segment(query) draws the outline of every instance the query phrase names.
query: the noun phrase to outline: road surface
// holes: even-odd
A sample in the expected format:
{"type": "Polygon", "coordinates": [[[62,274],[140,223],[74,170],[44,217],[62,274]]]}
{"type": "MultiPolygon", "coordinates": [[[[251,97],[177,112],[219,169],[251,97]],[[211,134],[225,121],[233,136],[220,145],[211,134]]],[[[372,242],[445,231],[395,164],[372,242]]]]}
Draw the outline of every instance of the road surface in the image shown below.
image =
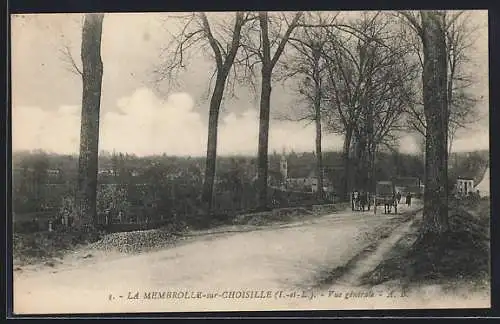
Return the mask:
{"type": "Polygon", "coordinates": [[[83,313],[147,311],[152,312],[221,310],[305,309],[328,309],[333,307],[334,298],[324,299],[313,304],[312,296],[302,293],[302,298],[293,293],[309,286],[314,286],[320,273],[343,265],[371,243],[369,234],[381,230],[394,215],[374,214],[370,212],[353,212],[348,211],[324,216],[293,227],[199,237],[190,242],[159,251],[110,259],[103,257],[97,257],[74,264],[59,265],[54,268],[44,268],[37,271],[14,271],[14,312],[19,313],[83,313]]]}

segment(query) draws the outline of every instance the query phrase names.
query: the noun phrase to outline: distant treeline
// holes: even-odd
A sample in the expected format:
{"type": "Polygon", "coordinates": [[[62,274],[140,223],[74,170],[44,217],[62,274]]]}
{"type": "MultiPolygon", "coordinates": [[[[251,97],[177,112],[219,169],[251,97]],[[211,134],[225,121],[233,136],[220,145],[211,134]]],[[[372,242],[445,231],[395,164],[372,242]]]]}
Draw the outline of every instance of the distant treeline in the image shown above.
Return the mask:
{"type": "MultiPolygon", "coordinates": [[[[181,212],[196,209],[201,191],[203,178],[204,158],[198,157],[180,157],[164,155],[140,157],[134,155],[117,153],[119,154],[101,154],[99,161],[99,185],[115,184],[127,189],[126,200],[131,206],[157,206],[161,205],[163,209],[181,212]]],[[[61,208],[63,197],[73,195],[78,161],[77,156],[52,154],[41,151],[13,153],[13,210],[18,213],[27,213],[61,208]]],[[[245,210],[254,208],[255,189],[252,184],[256,174],[256,157],[235,156],[233,157],[221,157],[217,160],[215,205],[218,210],[245,210]]],[[[421,156],[398,153],[382,153],[377,156],[375,175],[378,180],[386,180],[395,177],[414,177],[423,178],[423,160],[421,156]]],[[[458,176],[468,176],[487,162],[489,154],[486,150],[477,152],[453,154],[450,159],[452,174],[458,176]]],[[[336,171],[330,174],[334,187],[342,181],[342,152],[323,152],[325,168],[332,168],[336,171]]],[[[285,155],[291,166],[315,168],[315,154],[310,152],[302,153],[290,152],[285,155]]],[[[279,166],[280,154],[274,153],[270,155],[270,170],[279,166]]]]}

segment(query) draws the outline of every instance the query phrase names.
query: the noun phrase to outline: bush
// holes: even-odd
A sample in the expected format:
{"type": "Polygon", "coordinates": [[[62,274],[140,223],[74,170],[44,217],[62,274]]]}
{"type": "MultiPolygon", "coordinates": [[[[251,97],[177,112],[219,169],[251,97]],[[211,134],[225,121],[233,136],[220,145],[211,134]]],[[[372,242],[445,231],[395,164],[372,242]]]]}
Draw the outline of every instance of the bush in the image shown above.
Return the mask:
{"type": "Polygon", "coordinates": [[[99,223],[103,224],[108,223],[117,218],[121,215],[125,215],[129,214],[130,208],[130,204],[127,199],[128,195],[126,188],[115,185],[103,185],[98,188],[97,195],[97,212],[99,216],[99,223]],[[106,220],[106,216],[108,216],[107,222],[106,220]]]}
{"type": "Polygon", "coordinates": [[[61,205],[59,209],[58,215],[58,219],[61,222],[57,221],[56,220],[57,225],[61,224],[62,227],[71,226],[72,222],[75,218],[77,214],[76,213],[76,207],[75,200],[73,195],[68,196],[62,197],[62,200],[61,205]]]}

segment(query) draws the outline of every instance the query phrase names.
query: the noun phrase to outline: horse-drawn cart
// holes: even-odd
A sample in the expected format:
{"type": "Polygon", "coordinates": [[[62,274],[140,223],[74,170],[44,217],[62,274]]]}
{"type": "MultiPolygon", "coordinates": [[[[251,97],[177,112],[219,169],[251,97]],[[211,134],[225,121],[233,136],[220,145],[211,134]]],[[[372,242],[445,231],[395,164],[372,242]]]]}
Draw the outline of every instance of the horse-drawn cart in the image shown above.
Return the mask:
{"type": "Polygon", "coordinates": [[[391,213],[393,206],[396,214],[397,212],[397,203],[395,187],[392,181],[379,181],[376,185],[376,190],[374,198],[374,213],[376,214],[377,210],[377,206],[382,205],[384,206],[384,213],[391,213]]]}

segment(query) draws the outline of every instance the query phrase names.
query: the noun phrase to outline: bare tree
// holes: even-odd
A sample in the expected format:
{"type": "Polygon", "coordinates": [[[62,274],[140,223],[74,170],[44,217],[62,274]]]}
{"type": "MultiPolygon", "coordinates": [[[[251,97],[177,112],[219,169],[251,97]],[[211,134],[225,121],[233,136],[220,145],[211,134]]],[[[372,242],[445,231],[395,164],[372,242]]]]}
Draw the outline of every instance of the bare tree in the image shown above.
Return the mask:
{"type": "Polygon", "coordinates": [[[479,99],[468,91],[474,82],[471,72],[467,72],[466,68],[470,62],[469,54],[474,45],[477,26],[469,25],[470,15],[460,12],[455,15],[448,15],[446,34],[447,38],[448,70],[448,77],[447,82],[449,113],[448,144],[448,152],[450,155],[452,148],[453,140],[458,129],[467,127],[478,120],[478,114],[476,108],[479,99]]]}
{"type": "Polygon", "coordinates": [[[86,14],[84,20],[82,31],[81,56],[82,64],[81,74],[83,83],[82,98],[81,128],[80,135],[80,149],[78,169],[78,178],[76,195],[76,199],[78,218],[76,225],[82,227],[84,230],[93,228],[97,221],[96,201],[97,194],[98,152],[100,107],[102,78],[103,72],[103,64],[101,58],[101,45],[102,27],[104,14],[86,14]]]}
{"type": "MultiPolygon", "coordinates": [[[[323,100],[327,98],[324,93],[324,85],[326,77],[326,69],[323,51],[326,40],[324,28],[304,28],[297,31],[297,35],[289,39],[291,47],[290,53],[286,53],[281,68],[284,73],[285,81],[291,79],[296,82],[296,89],[305,103],[306,107],[301,107],[301,111],[295,121],[301,121],[308,120],[315,123],[316,133],[315,140],[316,162],[316,169],[318,184],[317,198],[321,201],[324,197],[323,188],[324,181],[323,176],[322,141],[322,120],[323,100]]],[[[309,18],[319,25],[324,25],[327,20],[319,13],[308,13],[309,18]]]]}
{"type": "Polygon", "coordinates": [[[447,168],[448,150],[447,141],[449,117],[448,106],[448,84],[447,80],[448,74],[446,35],[446,26],[445,13],[441,11],[420,11],[420,23],[413,13],[402,12],[422,41],[423,49],[423,91],[425,120],[426,124],[425,143],[425,187],[424,200],[423,223],[421,230],[421,238],[430,233],[439,235],[447,231],[449,227],[448,220],[448,183],[447,168]]]}
{"type": "Polygon", "coordinates": [[[205,175],[202,194],[202,200],[206,207],[206,211],[209,215],[212,210],[217,151],[218,122],[220,109],[228,79],[240,45],[242,26],[251,19],[250,15],[242,12],[235,12],[233,24],[227,21],[210,22],[205,12],[191,14],[183,18],[183,25],[178,35],[174,35],[174,40],[169,47],[170,60],[157,71],[160,80],[168,79],[172,81],[179,69],[184,68],[189,51],[196,49],[203,49],[208,46],[212,55],[211,56],[215,63],[215,69],[212,79],[215,75],[215,84],[212,92],[209,109],[208,138],[206,156],[205,175]]]}
{"type": "MultiPolygon", "coordinates": [[[[473,123],[477,122],[480,117],[476,108],[480,99],[471,93],[470,89],[475,81],[470,69],[470,55],[474,47],[478,26],[474,25],[470,23],[470,14],[461,11],[456,13],[446,15],[446,33],[447,69],[448,73],[447,80],[447,92],[449,107],[448,148],[448,153],[451,153],[453,141],[458,130],[469,127],[473,123]]],[[[425,137],[426,129],[426,124],[422,100],[418,100],[408,107],[408,119],[410,128],[425,137]]],[[[404,37],[413,45],[413,50],[417,56],[419,61],[423,69],[422,47],[422,43],[417,34],[413,33],[404,37]]],[[[402,13],[415,21],[416,16],[408,12],[402,13]]]]}
{"type": "Polygon", "coordinates": [[[335,133],[344,134],[343,154],[344,166],[344,175],[341,195],[343,199],[348,199],[351,175],[350,150],[355,128],[361,113],[360,100],[360,90],[359,85],[362,80],[361,74],[356,80],[354,74],[356,70],[360,72],[359,66],[355,57],[351,56],[352,53],[347,49],[347,44],[357,38],[351,35],[343,35],[339,32],[334,34],[333,31],[329,35],[329,41],[326,45],[325,54],[327,58],[328,75],[328,92],[330,96],[331,109],[326,114],[328,129],[335,133]]]}
{"type": "Polygon", "coordinates": [[[353,184],[368,190],[369,179],[373,179],[373,168],[376,150],[381,145],[394,141],[395,131],[400,130],[401,112],[412,95],[409,89],[414,77],[413,66],[405,61],[408,50],[400,45],[399,36],[393,32],[393,23],[382,13],[363,13],[362,17],[350,23],[352,29],[357,31],[357,35],[343,31],[335,33],[331,32],[329,41],[324,48],[328,69],[328,84],[331,107],[326,113],[330,130],[344,135],[344,144],[343,151],[345,171],[343,194],[345,199],[353,184]],[[356,175],[351,171],[356,168],[356,175]],[[355,144],[352,151],[351,144],[355,144]]]}
{"type": "MultiPolygon", "coordinates": [[[[261,64],[261,95],[259,137],[258,180],[258,190],[259,202],[261,209],[266,205],[267,187],[267,160],[269,121],[271,82],[273,78],[273,71],[286,45],[297,28],[318,28],[331,31],[330,35],[336,33],[333,31],[341,31],[356,39],[369,37],[364,32],[350,25],[335,21],[336,15],[332,15],[330,19],[320,22],[301,19],[304,15],[300,12],[287,19],[287,14],[269,16],[265,11],[258,14],[259,20],[259,27],[249,23],[248,32],[243,43],[243,47],[246,60],[246,71],[250,72],[243,76],[248,79],[255,78],[255,66],[261,64]],[[275,47],[275,53],[271,56],[271,50],[275,47]],[[248,60],[251,56],[254,60],[248,60]]],[[[344,119],[342,124],[349,125],[346,138],[352,138],[354,123],[358,112],[353,112],[348,119],[344,119]]],[[[350,78],[348,72],[343,78],[350,78]]],[[[335,43],[341,48],[343,43],[335,43]]],[[[358,95],[359,88],[354,95],[358,95]]],[[[377,38],[371,40],[378,42],[377,38]]],[[[353,80],[347,80],[348,84],[353,80]]]]}
{"type": "Polygon", "coordinates": [[[393,151],[398,139],[398,135],[404,129],[403,118],[406,108],[414,99],[414,81],[416,77],[416,66],[407,60],[408,50],[400,43],[401,37],[396,33],[385,40],[387,47],[374,44],[368,47],[372,62],[366,71],[369,75],[366,85],[367,89],[363,99],[363,112],[355,130],[355,135],[357,139],[357,146],[358,168],[356,172],[358,176],[358,185],[366,190],[375,190],[375,155],[381,146],[393,151]]]}
{"type": "Polygon", "coordinates": [[[298,25],[303,13],[301,12],[294,13],[290,19],[286,13],[276,14],[271,15],[267,12],[260,12],[257,14],[258,20],[258,27],[254,24],[250,24],[245,32],[245,36],[243,40],[243,56],[239,62],[245,62],[247,74],[243,76],[250,79],[255,77],[255,66],[260,65],[260,105],[259,128],[258,160],[257,163],[257,189],[259,209],[267,209],[268,149],[270,114],[270,105],[273,71],[285,48],[292,34],[298,25]],[[280,32],[284,29],[284,33],[280,32]]]}

